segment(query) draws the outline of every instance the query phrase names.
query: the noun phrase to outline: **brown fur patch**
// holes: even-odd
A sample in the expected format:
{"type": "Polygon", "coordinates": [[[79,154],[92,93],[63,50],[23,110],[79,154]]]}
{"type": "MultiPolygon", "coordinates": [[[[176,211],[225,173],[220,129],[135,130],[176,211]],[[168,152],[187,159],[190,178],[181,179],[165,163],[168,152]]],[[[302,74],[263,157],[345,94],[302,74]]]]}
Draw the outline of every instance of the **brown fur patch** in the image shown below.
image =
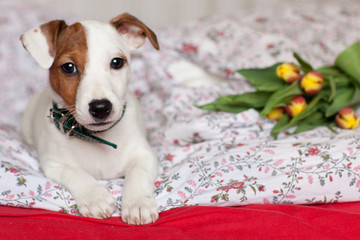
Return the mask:
{"type": "Polygon", "coordinates": [[[62,31],[57,40],[56,48],[56,52],[54,62],[50,70],[50,84],[54,91],[62,98],[70,111],[72,111],[74,114],[77,91],[79,84],[81,79],[84,74],[87,56],[87,47],[86,34],[84,26],[80,23],[75,23],[62,31]],[[69,62],[74,63],[76,66],[78,71],[76,75],[72,76],[67,75],[62,72],[61,67],[64,64],[69,62]]]}
{"type": "Polygon", "coordinates": [[[57,45],[57,41],[61,32],[65,30],[67,27],[65,21],[61,20],[55,20],[50,22],[49,22],[40,26],[40,29],[41,31],[45,36],[46,37],[49,48],[49,52],[50,56],[54,57],[55,55],[57,45]]]}
{"type": "Polygon", "coordinates": [[[110,20],[110,22],[119,32],[124,34],[128,31],[126,25],[127,24],[133,25],[138,27],[142,30],[140,31],[133,34],[135,34],[143,38],[148,37],[148,38],[155,49],[159,50],[159,45],[157,39],[156,34],[142,22],[140,20],[128,13],[123,13],[114,18],[110,20]]]}

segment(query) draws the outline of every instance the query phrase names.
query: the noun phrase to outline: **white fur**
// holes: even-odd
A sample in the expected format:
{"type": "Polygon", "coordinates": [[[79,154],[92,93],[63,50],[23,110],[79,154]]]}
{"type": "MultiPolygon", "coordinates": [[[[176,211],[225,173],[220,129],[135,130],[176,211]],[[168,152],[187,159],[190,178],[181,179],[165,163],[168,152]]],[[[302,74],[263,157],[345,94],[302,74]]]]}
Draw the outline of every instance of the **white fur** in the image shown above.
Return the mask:
{"type": "MultiPolygon", "coordinates": [[[[87,34],[88,56],[92,56],[88,60],[86,68],[85,75],[81,81],[78,90],[76,105],[76,112],[79,122],[86,127],[93,130],[102,130],[107,128],[109,126],[105,126],[95,129],[87,124],[94,123],[94,121],[88,112],[89,103],[93,99],[100,99],[107,98],[114,106],[123,106],[130,76],[130,68],[128,64],[120,70],[110,70],[110,61],[115,58],[125,54],[129,63],[130,61],[130,52],[121,36],[118,33],[115,28],[110,25],[93,21],[85,21],[81,24],[86,27],[87,34]]],[[[122,111],[122,107],[119,107],[114,109],[108,121],[112,121],[115,122],[121,115],[122,111]]]]}
{"type": "Polygon", "coordinates": [[[28,50],[28,51],[33,53],[32,55],[33,57],[41,67],[46,69],[50,68],[52,64],[54,59],[50,54],[48,45],[47,41],[45,37],[41,32],[40,28],[33,28],[23,34],[22,39],[24,47],[28,50]]]}
{"type": "MultiPolygon", "coordinates": [[[[97,143],[93,143],[67,136],[58,130],[54,124],[47,118],[52,100],[59,98],[49,87],[33,97],[24,115],[22,123],[22,132],[25,140],[37,148],[40,158],[40,165],[46,176],[65,186],[73,194],[81,215],[98,218],[109,218],[116,209],[116,204],[115,200],[105,187],[97,182],[98,179],[111,179],[125,176],[125,181],[122,196],[121,216],[124,221],[130,224],[147,224],[155,221],[158,217],[157,207],[153,196],[154,182],[157,176],[158,166],[156,157],[146,140],[145,131],[141,108],[136,99],[126,88],[130,77],[130,49],[116,30],[111,25],[88,21],[81,24],[86,28],[88,48],[88,60],[85,70],[86,74],[81,81],[77,92],[76,107],[79,122],[86,126],[93,121],[89,114],[89,102],[93,99],[107,98],[113,103],[113,110],[109,118],[112,121],[116,121],[121,115],[123,103],[127,102],[127,108],[124,116],[120,122],[109,130],[96,134],[100,137],[118,145],[118,149],[114,149],[109,146],[97,143]],[[128,60],[128,64],[120,70],[111,70],[109,65],[112,58],[119,57],[119,54],[124,54],[128,60]]],[[[34,41],[41,38],[37,37],[25,41],[34,41]]],[[[27,34],[26,38],[33,38],[27,34]]]]}
{"type": "Polygon", "coordinates": [[[128,25],[130,24],[125,24],[125,28],[126,27],[128,32],[124,35],[121,35],[126,38],[126,41],[130,50],[134,50],[138,48],[144,44],[145,43],[145,39],[141,37],[137,37],[137,33],[139,32],[140,28],[136,26],[128,25]]]}

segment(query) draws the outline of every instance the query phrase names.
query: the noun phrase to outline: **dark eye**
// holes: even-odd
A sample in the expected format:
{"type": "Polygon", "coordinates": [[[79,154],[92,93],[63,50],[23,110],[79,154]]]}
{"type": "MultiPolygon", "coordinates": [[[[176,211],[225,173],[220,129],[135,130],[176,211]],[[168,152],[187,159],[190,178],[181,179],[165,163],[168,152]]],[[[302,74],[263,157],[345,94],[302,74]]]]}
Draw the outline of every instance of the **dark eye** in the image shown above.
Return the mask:
{"type": "Polygon", "coordinates": [[[110,64],[111,68],[115,69],[119,69],[122,68],[125,62],[125,60],[121,58],[116,58],[112,59],[110,64]]]}
{"type": "Polygon", "coordinates": [[[61,67],[62,72],[67,75],[72,76],[76,75],[78,70],[77,69],[76,65],[73,63],[70,62],[63,64],[61,67]]]}

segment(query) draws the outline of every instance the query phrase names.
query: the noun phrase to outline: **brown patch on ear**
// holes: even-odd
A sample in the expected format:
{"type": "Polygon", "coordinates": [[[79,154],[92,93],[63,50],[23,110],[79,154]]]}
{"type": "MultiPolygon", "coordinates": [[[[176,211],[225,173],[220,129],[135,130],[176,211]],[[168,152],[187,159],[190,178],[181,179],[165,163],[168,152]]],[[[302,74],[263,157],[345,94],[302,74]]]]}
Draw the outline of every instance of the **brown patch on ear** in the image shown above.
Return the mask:
{"type": "Polygon", "coordinates": [[[148,38],[155,49],[159,50],[159,45],[155,33],[143,23],[135,17],[128,13],[123,13],[112,19],[111,19],[110,23],[121,33],[126,33],[127,29],[126,24],[128,24],[136,26],[140,28],[142,30],[137,33],[137,34],[143,38],[148,37],[148,38]]]}
{"type": "Polygon", "coordinates": [[[61,20],[56,20],[49,22],[40,26],[40,28],[45,37],[46,37],[49,48],[49,52],[50,56],[54,57],[55,55],[57,45],[57,41],[62,31],[64,31],[67,27],[65,21],[61,20]]]}
{"type": "Polygon", "coordinates": [[[28,51],[28,50],[24,43],[24,36],[23,33],[20,37],[20,40],[24,48],[24,49],[28,51]]]}
{"type": "Polygon", "coordinates": [[[75,23],[64,30],[61,34],[57,40],[57,44],[56,53],[53,65],[50,69],[50,84],[53,89],[63,100],[71,112],[72,111],[74,114],[78,86],[85,72],[85,68],[87,60],[87,50],[86,31],[84,27],[81,23],[75,23]],[[74,63],[77,68],[77,72],[74,76],[70,76],[63,73],[61,69],[62,65],[69,62],[74,63]]]}

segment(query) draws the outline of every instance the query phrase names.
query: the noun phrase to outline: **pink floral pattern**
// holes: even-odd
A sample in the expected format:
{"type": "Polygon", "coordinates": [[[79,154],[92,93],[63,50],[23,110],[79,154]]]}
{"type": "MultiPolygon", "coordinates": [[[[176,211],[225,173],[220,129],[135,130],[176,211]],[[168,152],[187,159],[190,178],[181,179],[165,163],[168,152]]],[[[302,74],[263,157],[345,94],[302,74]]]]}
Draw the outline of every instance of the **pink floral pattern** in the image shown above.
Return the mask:
{"type": "MultiPolygon", "coordinates": [[[[276,141],[269,136],[274,122],[261,117],[252,109],[239,114],[203,111],[194,106],[210,102],[220,94],[233,94],[254,90],[246,81],[234,72],[239,68],[268,66],[279,61],[290,61],[294,50],[315,65],[331,64],[335,56],[347,46],[359,40],[360,24],[360,4],[355,0],[350,6],[342,6],[340,2],[334,2],[323,5],[296,5],[275,11],[271,9],[251,13],[238,12],[233,15],[211,17],[159,32],[161,51],[157,53],[148,45],[133,54],[132,65],[133,76],[130,86],[142,103],[149,134],[149,140],[160,161],[160,174],[156,182],[156,198],[160,211],[187,205],[234,206],[248,204],[269,204],[273,203],[310,204],[355,201],[360,200],[360,130],[346,130],[336,129],[337,134],[323,127],[296,135],[282,133],[276,141]],[[230,87],[217,86],[189,87],[184,85],[171,70],[171,63],[178,60],[188,60],[196,63],[211,72],[224,77],[230,87]]],[[[20,34],[29,28],[54,18],[54,13],[31,6],[4,0],[0,9],[0,25],[6,38],[0,38],[0,70],[2,74],[0,103],[0,204],[13,206],[42,208],[77,215],[76,203],[68,191],[43,175],[37,163],[37,153],[22,141],[19,132],[20,117],[31,94],[46,84],[47,73],[39,68],[23,49],[18,39],[20,34]]],[[[120,206],[123,178],[101,182],[108,187],[120,206]]]]}

